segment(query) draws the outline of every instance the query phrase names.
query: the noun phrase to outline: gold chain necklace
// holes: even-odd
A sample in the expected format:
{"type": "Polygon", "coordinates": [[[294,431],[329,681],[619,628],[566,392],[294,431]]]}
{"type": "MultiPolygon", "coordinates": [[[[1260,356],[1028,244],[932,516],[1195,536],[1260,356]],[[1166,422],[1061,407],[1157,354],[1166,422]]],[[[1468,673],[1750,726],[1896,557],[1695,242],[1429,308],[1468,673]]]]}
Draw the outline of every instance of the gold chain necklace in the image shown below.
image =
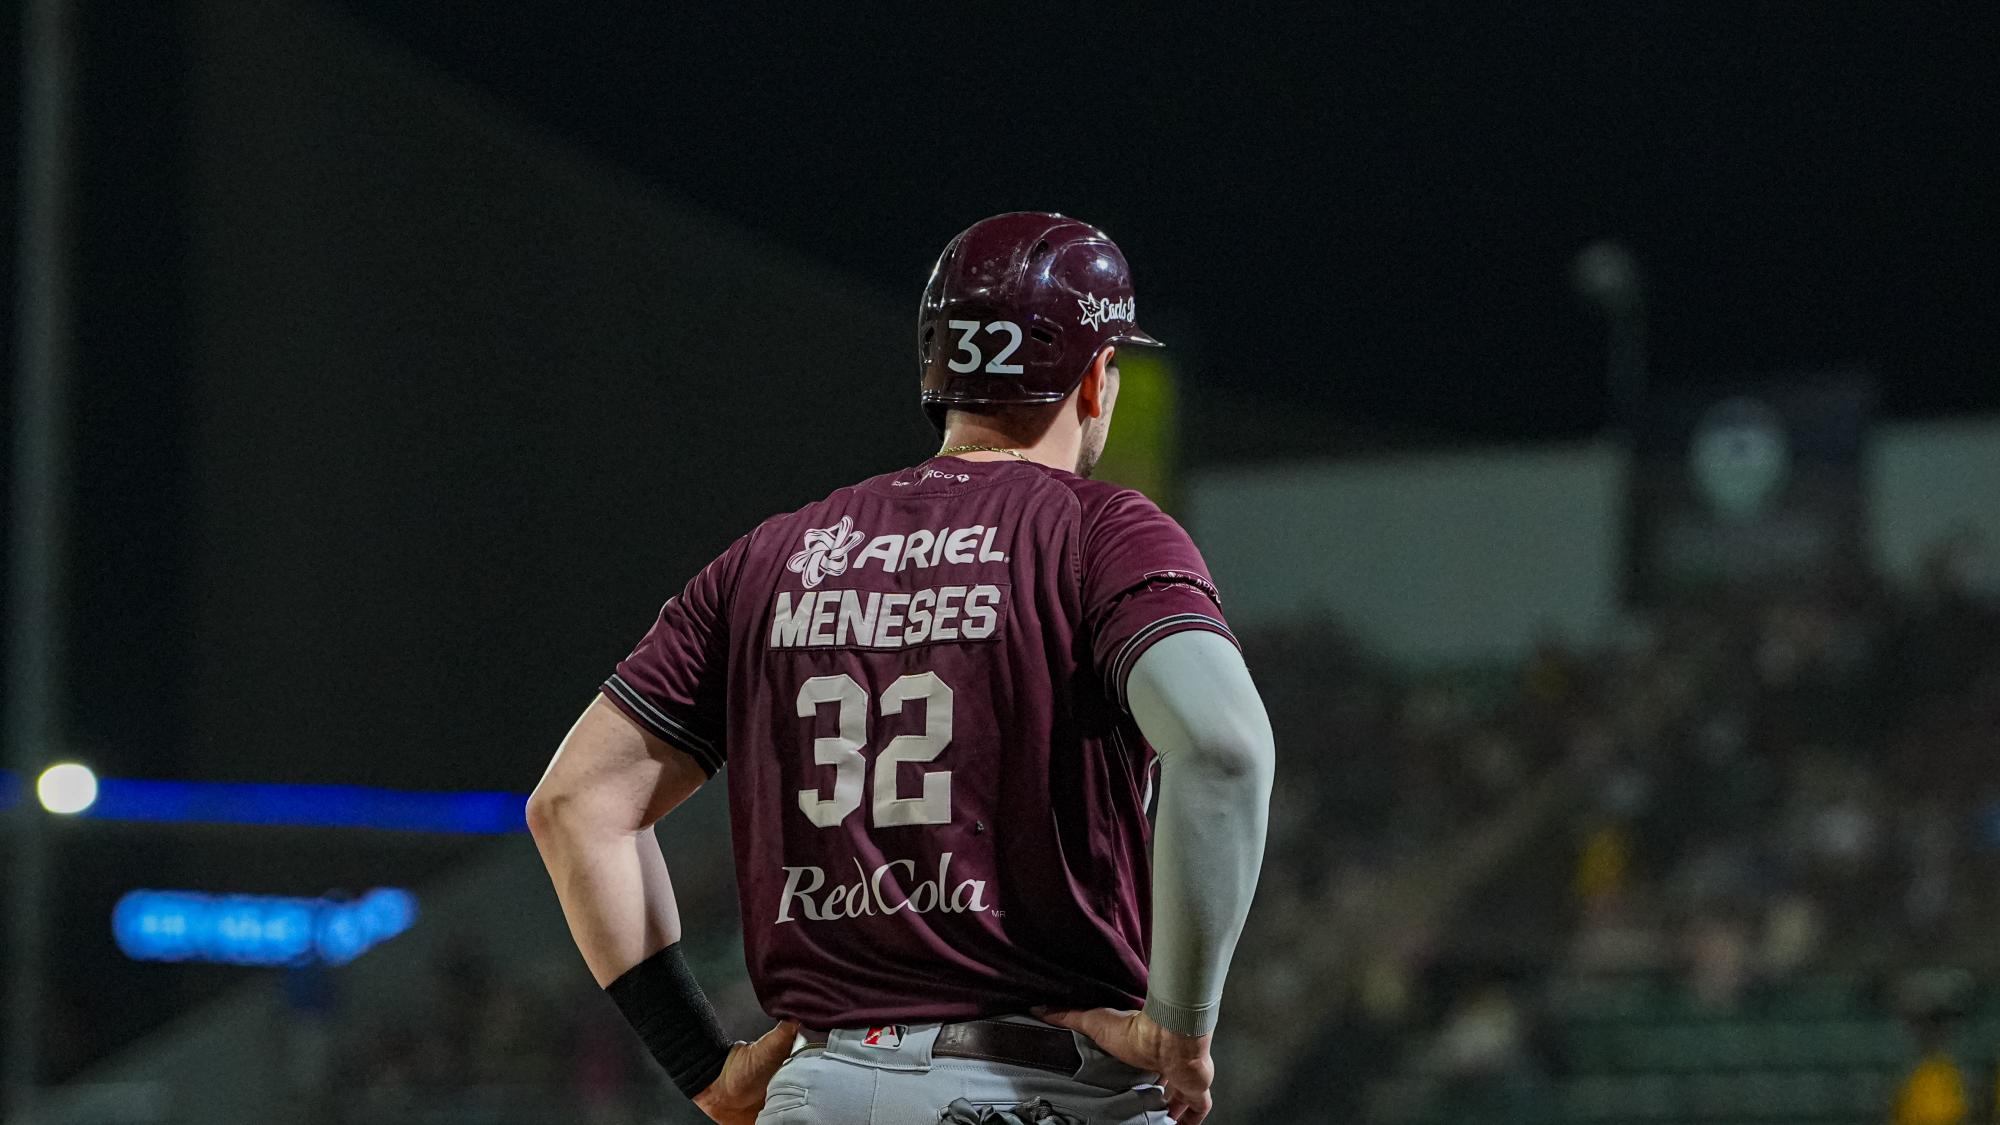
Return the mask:
{"type": "Polygon", "coordinates": [[[959,444],[945,447],[939,450],[935,457],[952,456],[969,452],[986,452],[1003,453],[1024,461],[1030,460],[1018,450],[979,444],[959,444]]]}

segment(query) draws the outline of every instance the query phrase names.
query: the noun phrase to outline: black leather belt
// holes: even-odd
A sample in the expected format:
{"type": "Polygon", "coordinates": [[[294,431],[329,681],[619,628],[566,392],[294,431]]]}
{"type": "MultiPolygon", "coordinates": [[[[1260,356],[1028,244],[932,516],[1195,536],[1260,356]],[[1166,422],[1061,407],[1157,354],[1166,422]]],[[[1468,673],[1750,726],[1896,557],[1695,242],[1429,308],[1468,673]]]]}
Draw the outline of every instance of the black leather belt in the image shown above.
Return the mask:
{"type": "MultiPolygon", "coordinates": [[[[932,1048],[933,1057],[968,1058],[1051,1071],[1073,1077],[1081,1069],[1082,1059],[1071,1032],[1065,1029],[993,1020],[943,1024],[932,1048]]],[[[828,1032],[804,1031],[804,1049],[826,1048],[828,1032]]]]}

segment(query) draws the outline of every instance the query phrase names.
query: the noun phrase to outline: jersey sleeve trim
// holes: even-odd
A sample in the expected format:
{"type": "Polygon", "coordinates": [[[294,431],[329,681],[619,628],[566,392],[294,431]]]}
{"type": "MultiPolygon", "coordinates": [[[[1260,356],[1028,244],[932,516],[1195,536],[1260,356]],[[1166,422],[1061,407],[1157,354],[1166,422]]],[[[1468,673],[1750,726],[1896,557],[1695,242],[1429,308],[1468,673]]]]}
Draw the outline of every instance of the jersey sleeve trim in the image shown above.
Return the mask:
{"type": "Polygon", "coordinates": [[[1129,710],[1125,687],[1131,670],[1141,655],[1155,643],[1173,634],[1193,630],[1204,630],[1218,633],[1240,649],[1240,644],[1226,624],[1216,617],[1194,613],[1180,613],[1161,618],[1138,630],[1121,646],[1109,667],[1107,688],[1121,709],[1129,710]]]}
{"type": "Polygon", "coordinates": [[[634,689],[614,672],[599,688],[606,697],[652,733],[685,752],[711,776],[720,771],[726,755],[715,742],[696,733],[685,724],[673,718],[634,689]]]}

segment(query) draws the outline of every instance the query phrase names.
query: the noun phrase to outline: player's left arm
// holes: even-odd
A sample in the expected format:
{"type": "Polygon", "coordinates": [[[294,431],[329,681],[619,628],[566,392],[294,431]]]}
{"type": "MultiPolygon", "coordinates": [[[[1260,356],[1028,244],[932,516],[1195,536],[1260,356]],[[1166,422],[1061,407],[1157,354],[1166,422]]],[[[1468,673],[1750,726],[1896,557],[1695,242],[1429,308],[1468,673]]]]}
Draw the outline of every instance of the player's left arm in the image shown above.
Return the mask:
{"type": "Polygon", "coordinates": [[[714,1120],[748,1125],[762,1106],[765,1085],[788,1053],[796,1028],[782,1023],[754,1043],[730,1044],[680,952],[681,922],[667,866],[652,827],[726,762],[725,727],[729,592],[747,540],[741,538],[664,605],[652,629],[606,681],[564,740],[530,800],[527,817],[575,939],[591,972],[678,1087],[714,1120]]]}
{"type": "Polygon", "coordinates": [[[708,773],[693,757],[657,737],[601,696],[586,709],[562,743],[528,803],[528,821],[576,943],[596,981],[604,987],[679,1088],[716,1122],[748,1125],[762,1107],[767,1082],[790,1052],[798,1025],[784,1021],[752,1043],[730,1043],[680,954],[681,923],[667,866],[653,830],[655,823],[700,787],[708,773]]]}
{"type": "Polygon", "coordinates": [[[584,711],[562,743],[527,805],[528,821],[581,954],[599,986],[607,987],[642,960],[681,940],[681,922],[665,862],[652,826],[703,784],[707,775],[694,759],[645,730],[600,696],[584,711]]]}

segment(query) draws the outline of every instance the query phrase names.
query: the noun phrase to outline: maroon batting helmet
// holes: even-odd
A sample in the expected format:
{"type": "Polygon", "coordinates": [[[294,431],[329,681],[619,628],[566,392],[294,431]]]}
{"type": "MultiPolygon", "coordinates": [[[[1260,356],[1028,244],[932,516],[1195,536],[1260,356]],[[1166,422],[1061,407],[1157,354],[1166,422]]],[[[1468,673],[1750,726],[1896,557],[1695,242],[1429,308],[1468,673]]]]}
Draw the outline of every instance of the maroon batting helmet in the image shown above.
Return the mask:
{"type": "Polygon", "coordinates": [[[958,407],[1059,402],[1075,389],[1103,346],[1114,344],[1158,347],[1162,344],[1137,326],[1134,292],[1126,259],[1107,234],[1087,224],[1055,213],[1016,212],[985,219],[956,236],[941,254],[921,300],[918,330],[922,404],[934,425],[942,430],[945,410],[958,407]]]}

